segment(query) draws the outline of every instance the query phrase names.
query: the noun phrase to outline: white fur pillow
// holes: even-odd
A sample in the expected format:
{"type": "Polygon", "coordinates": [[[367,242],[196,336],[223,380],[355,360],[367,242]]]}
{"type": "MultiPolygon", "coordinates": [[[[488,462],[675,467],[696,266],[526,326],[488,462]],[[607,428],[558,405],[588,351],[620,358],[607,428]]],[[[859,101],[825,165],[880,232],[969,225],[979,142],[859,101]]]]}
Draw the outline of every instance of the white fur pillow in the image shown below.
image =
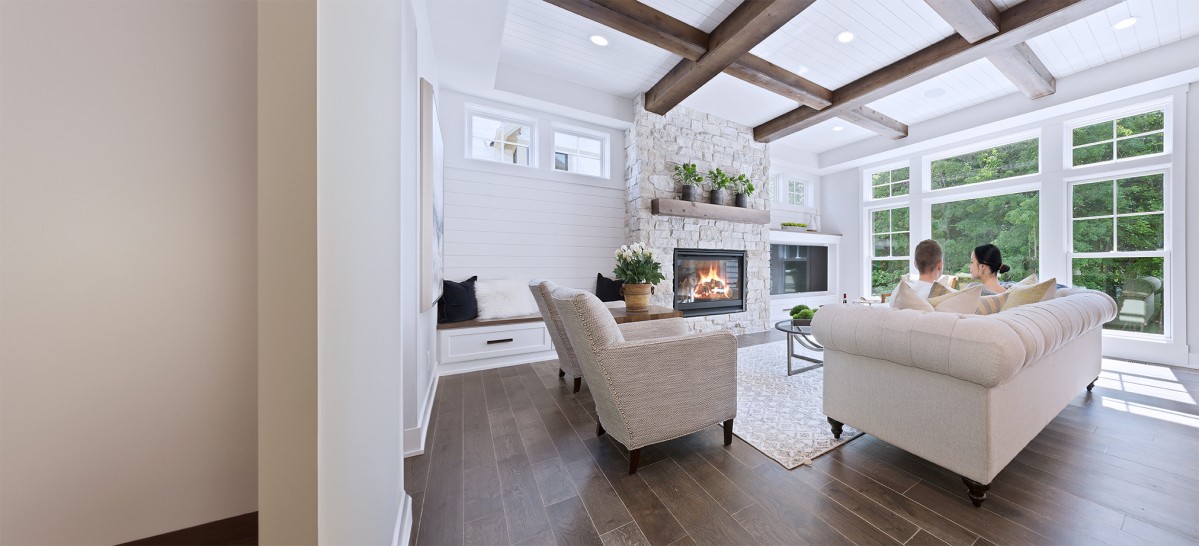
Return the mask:
{"type": "Polygon", "coordinates": [[[478,309],[478,319],[496,319],[536,315],[540,313],[527,282],[515,279],[501,279],[499,280],[480,280],[475,282],[475,291],[478,309]]]}

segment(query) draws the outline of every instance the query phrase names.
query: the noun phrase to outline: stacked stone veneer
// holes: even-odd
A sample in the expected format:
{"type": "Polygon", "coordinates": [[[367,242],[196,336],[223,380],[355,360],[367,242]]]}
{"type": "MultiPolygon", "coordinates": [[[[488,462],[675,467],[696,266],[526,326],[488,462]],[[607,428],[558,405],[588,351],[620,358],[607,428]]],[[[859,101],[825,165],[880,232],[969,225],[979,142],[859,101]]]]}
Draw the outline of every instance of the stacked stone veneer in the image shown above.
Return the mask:
{"type": "MultiPolygon", "coordinates": [[[[644,95],[636,99],[634,124],[626,133],[627,243],[640,242],[655,250],[666,278],[656,289],[652,304],[673,307],[674,287],[673,257],[675,248],[728,249],[746,251],[745,291],[746,312],[689,318],[693,328],[699,330],[725,328],[739,334],[769,329],[769,234],[767,225],[655,215],[651,213],[651,201],[656,198],[680,199],[681,189],[672,177],[675,164],[695,163],[701,173],[719,167],[731,176],[746,173],[758,190],[750,198],[750,208],[766,210],[770,204],[769,163],[767,145],[753,141],[752,128],[683,107],[677,107],[663,117],[644,110],[644,95]]],[[[703,201],[707,203],[708,195],[704,190],[703,201]]]]}

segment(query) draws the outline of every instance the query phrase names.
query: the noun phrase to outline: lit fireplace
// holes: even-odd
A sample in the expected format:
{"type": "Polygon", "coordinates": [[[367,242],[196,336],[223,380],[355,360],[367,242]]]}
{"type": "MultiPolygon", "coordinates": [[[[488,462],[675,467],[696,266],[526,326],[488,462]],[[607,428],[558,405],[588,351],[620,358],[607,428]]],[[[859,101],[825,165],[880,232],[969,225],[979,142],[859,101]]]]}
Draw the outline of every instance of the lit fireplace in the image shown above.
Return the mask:
{"type": "Polygon", "coordinates": [[[745,251],[697,249],[676,249],[674,260],[675,294],[674,307],[688,316],[741,312],[745,310],[743,279],[745,251]]]}

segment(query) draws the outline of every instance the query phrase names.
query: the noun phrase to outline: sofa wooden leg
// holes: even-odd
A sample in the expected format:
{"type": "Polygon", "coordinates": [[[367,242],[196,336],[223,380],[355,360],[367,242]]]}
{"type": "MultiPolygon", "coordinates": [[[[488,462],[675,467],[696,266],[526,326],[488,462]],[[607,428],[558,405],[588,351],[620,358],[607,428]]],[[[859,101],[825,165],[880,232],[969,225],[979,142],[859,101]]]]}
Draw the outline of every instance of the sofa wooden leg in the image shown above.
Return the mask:
{"type": "Polygon", "coordinates": [[[603,428],[601,423],[597,420],[596,427],[596,437],[601,436],[606,433],[605,432],[604,428],[603,428]]]}
{"type": "Polygon", "coordinates": [[[987,498],[987,492],[990,486],[989,484],[982,484],[970,479],[963,477],[963,481],[968,489],[968,495],[974,507],[980,507],[987,498]]]}
{"type": "Polygon", "coordinates": [[[732,441],[733,431],[733,418],[725,421],[723,425],[724,429],[724,445],[731,445],[732,441]]]}
{"type": "Polygon", "coordinates": [[[564,370],[560,368],[558,372],[558,377],[562,378],[563,377],[565,376],[565,372],[564,370]]]}
{"type": "Polygon", "coordinates": [[[574,393],[578,393],[580,391],[581,387],[581,377],[575,377],[573,381],[573,391],[574,393]]]}
{"type": "Polygon", "coordinates": [[[840,422],[828,416],[827,420],[831,426],[831,430],[833,434],[835,439],[839,440],[841,436],[843,429],[843,423],[840,422]]]}
{"type": "Polygon", "coordinates": [[[1097,377],[1089,384],[1087,385],[1086,390],[1089,392],[1091,392],[1095,384],[1095,383],[1098,379],[1098,377],[1097,377]]]}
{"type": "Polygon", "coordinates": [[[629,452],[629,475],[635,474],[638,469],[641,449],[640,447],[629,452]]]}

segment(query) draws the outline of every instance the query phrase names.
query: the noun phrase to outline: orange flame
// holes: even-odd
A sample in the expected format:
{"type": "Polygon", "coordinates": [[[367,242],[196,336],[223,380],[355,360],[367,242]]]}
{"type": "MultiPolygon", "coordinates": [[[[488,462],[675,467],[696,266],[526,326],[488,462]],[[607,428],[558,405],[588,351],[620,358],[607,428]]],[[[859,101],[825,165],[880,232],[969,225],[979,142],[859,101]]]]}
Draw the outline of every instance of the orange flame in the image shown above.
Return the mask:
{"type": "Polygon", "coordinates": [[[704,299],[708,300],[717,299],[726,299],[730,298],[728,286],[725,278],[721,275],[718,263],[710,261],[706,272],[697,272],[699,276],[699,281],[692,291],[692,296],[697,299],[704,299]]]}

